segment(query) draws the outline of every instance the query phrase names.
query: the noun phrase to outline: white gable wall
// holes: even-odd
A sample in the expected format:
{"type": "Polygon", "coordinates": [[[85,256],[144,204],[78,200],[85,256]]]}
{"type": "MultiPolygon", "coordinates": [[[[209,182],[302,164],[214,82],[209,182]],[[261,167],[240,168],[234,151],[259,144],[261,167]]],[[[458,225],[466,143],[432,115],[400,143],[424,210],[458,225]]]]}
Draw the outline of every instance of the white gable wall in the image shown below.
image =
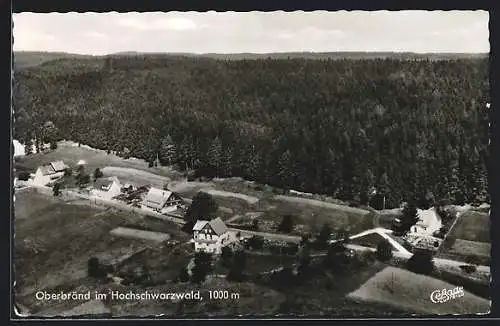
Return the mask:
{"type": "Polygon", "coordinates": [[[208,225],[200,231],[194,231],[193,236],[195,247],[195,252],[204,251],[210,253],[217,254],[221,254],[222,248],[236,241],[235,233],[228,231],[220,235],[215,234],[208,225]],[[204,231],[207,230],[207,232],[204,231]]]}
{"type": "Polygon", "coordinates": [[[59,179],[64,176],[64,172],[59,172],[49,175],[43,175],[43,174],[40,168],[38,168],[35,173],[34,180],[33,178],[33,183],[37,185],[44,186],[51,182],[52,182],[59,179]]]}
{"type": "Polygon", "coordinates": [[[104,191],[99,189],[92,189],[92,195],[102,198],[107,199],[111,199],[121,193],[121,186],[117,182],[113,182],[111,185],[110,189],[108,191],[104,191]]]}

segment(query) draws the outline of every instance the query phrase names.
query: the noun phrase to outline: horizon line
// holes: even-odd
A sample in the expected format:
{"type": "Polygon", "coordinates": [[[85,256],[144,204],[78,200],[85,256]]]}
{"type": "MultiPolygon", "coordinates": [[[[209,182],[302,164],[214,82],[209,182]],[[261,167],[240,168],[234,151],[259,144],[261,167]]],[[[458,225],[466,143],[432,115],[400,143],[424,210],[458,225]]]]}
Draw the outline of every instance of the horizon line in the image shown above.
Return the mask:
{"type": "Polygon", "coordinates": [[[72,55],[89,56],[93,56],[97,57],[102,56],[106,56],[118,54],[179,54],[202,55],[227,55],[250,54],[260,55],[273,54],[298,54],[302,53],[306,54],[321,54],[344,53],[375,53],[373,54],[382,53],[409,54],[427,55],[434,54],[490,54],[490,51],[482,52],[454,52],[450,51],[436,52],[427,52],[405,51],[392,50],[380,51],[354,50],[330,51],[302,51],[298,50],[292,51],[259,52],[204,52],[200,53],[194,52],[181,52],[183,51],[171,52],[166,51],[164,52],[142,51],[127,50],[108,53],[106,54],[93,54],[79,53],[60,51],[29,50],[28,50],[13,50],[12,53],[46,53],[44,54],[56,53],[72,55]]]}

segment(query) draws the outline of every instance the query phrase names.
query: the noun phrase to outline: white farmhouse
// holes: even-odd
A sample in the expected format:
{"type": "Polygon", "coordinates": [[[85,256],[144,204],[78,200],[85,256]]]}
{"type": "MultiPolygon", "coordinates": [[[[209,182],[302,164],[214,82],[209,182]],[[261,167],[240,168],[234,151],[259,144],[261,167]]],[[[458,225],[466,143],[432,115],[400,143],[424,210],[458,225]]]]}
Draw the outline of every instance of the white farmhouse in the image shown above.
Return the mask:
{"type": "Polygon", "coordinates": [[[106,199],[111,199],[121,193],[121,185],[117,177],[113,176],[114,177],[100,178],[95,181],[93,189],[91,190],[91,194],[94,196],[106,199]]]}
{"type": "Polygon", "coordinates": [[[160,189],[152,187],[148,192],[141,205],[142,209],[151,210],[160,213],[166,213],[175,211],[183,203],[181,198],[176,194],[171,191],[165,190],[160,189]]]}
{"type": "Polygon", "coordinates": [[[50,183],[55,181],[64,176],[64,171],[69,167],[62,161],[57,161],[38,167],[34,175],[33,182],[34,184],[44,186],[50,183]]]}
{"type": "Polygon", "coordinates": [[[197,221],[193,228],[193,241],[195,245],[195,252],[203,251],[209,253],[220,254],[223,247],[230,245],[235,243],[237,239],[235,233],[229,230],[225,224],[219,217],[210,221],[202,220],[197,221]]]}

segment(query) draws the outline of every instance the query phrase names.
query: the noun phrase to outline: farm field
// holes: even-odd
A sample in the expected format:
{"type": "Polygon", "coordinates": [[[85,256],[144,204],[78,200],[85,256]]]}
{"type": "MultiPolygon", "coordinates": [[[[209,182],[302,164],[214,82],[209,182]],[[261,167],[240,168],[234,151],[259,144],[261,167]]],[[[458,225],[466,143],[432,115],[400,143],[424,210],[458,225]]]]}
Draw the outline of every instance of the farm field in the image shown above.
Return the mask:
{"type": "Polygon", "coordinates": [[[374,217],[376,213],[366,211],[358,212],[345,210],[336,206],[340,205],[330,206],[324,206],[312,205],[307,202],[301,203],[294,201],[291,202],[279,200],[272,198],[264,198],[257,203],[256,211],[264,213],[258,218],[259,222],[259,230],[266,232],[275,232],[284,215],[291,215],[295,225],[294,233],[309,232],[316,233],[327,222],[333,230],[344,229],[351,234],[355,234],[374,227],[374,217]]]}
{"type": "Polygon", "coordinates": [[[476,263],[489,266],[491,262],[490,226],[489,214],[472,210],[468,210],[459,215],[456,222],[439,251],[438,257],[463,261],[470,259],[474,259],[476,263]]]}
{"type": "Polygon", "coordinates": [[[161,189],[163,189],[164,185],[169,184],[170,178],[135,168],[129,168],[113,166],[107,166],[101,169],[105,177],[115,176],[119,179],[121,184],[131,184],[137,187],[148,185],[161,189]]]}
{"type": "Polygon", "coordinates": [[[438,257],[443,258],[452,259],[460,261],[466,261],[469,259],[473,258],[477,264],[488,266],[492,265],[491,264],[491,243],[472,241],[460,239],[451,239],[447,244],[438,254],[438,257]]]}
{"type": "Polygon", "coordinates": [[[351,300],[360,301],[384,303],[417,313],[432,314],[466,314],[485,313],[489,311],[490,307],[490,301],[467,292],[466,291],[464,296],[441,304],[435,304],[430,299],[430,294],[437,289],[453,289],[455,286],[440,280],[430,277],[410,272],[402,269],[392,267],[388,267],[381,271],[355,291],[351,292],[348,296],[351,300]]]}
{"type": "MultiPolygon", "coordinates": [[[[16,195],[15,216],[15,249],[16,291],[22,304],[29,306],[23,299],[30,296],[34,291],[61,286],[75,287],[81,280],[86,278],[88,259],[94,256],[116,261],[152,246],[155,242],[115,237],[109,234],[110,230],[119,226],[148,222],[135,214],[120,212],[112,209],[98,208],[71,204],[56,200],[51,197],[36,193],[31,188],[16,195]]],[[[170,228],[178,228],[174,224],[170,224],[170,228]]],[[[162,221],[164,226],[169,223],[162,221]]]]}
{"type": "Polygon", "coordinates": [[[449,235],[457,239],[461,239],[471,241],[490,243],[490,219],[489,214],[484,213],[470,210],[461,214],[458,219],[453,229],[449,235]]]}

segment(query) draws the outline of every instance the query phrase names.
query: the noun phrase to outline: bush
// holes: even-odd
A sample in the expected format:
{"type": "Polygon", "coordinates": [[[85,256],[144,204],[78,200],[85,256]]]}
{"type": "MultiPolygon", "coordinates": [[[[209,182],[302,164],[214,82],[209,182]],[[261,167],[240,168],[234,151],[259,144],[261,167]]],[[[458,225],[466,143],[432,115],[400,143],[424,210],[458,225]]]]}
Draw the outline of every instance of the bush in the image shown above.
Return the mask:
{"type": "Polygon", "coordinates": [[[465,260],[466,263],[470,265],[476,265],[476,266],[481,264],[481,259],[476,256],[472,255],[468,255],[465,260]]]}
{"type": "Polygon", "coordinates": [[[103,267],[97,257],[92,257],[88,260],[87,269],[87,273],[89,277],[96,278],[102,278],[106,276],[106,272],[104,266],[103,267]]]}
{"type": "Polygon", "coordinates": [[[53,195],[56,196],[60,196],[61,193],[60,188],[61,190],[61,185],[60,183],[56,183],[55,185],[54,183],[53,190],[53,195]]]}
{"type": "Polygon", "coordinates": [[[96,168],[94,172],[94,180],[96,180],[102,177],[103,177],[103,175],[102,171],[98,168],[96,168]]]}
{"type": "Polygon", "coordinates": [[[451,200],[446,198],[447,199],[442,199],[438,201],[438,205],[441,206],[447,206],[452,204],[452,201],[451,200]]]}
{"type": "Polygon", "coordinates": [[[20,172],[18,175],[18,179],[22,181],[28,181],[30,177],[30,173],[28,172],[20,172]]]}
{"type": "Polygon", "coordinates": [[[178,277],[179,282],[188,282],[190,278],[189,277],[189,273],[188,275],[187,268],[185,267],[183,267],[180,272],[180,273],[178,277]]]}
{"type": "Polygon", "coordinates": [[[281,232],[288,233],[292,232],[294,227],[294,223],[293,218],[291,215],[284,215],[282,220],[277,229],[281,232]]]}
{"type": "MultiPolygon", "coordinates": [[[[376,253],[375,253],[371,251],[363,251],[359,256],[359,258],[360,262],[368,264],[370,264],[374,263],[377,259],[376,253]]],[[[392,252],[391,253],[392,255],[392,252]]]]}
{"type": "Polygon", "coordinates": [[[221,255],[221,262],[224,267],[231,267],[232,264],[233,252],[231,248],[227,246],[226,246],[222,248],[221,255]]]}
{"type": "Polygon", "coordinates": [[[424,274],[430,274],[434,271],[434,267],[433,256],[431,252],[425,251],[417,251],[407,262],[407,269],[415,273],[424,274]]]}
{"type": "Polygon", "coordinates": [[[469,273],[473,273],[477,271],[477,267],[474,265],[461,265],[460,268],[462,270],[466,273],[471,274],[469,273]]]}
{"type": "Polygon", "coordinates": [[[254,249],[259,250],[263,248],[264,240],[265,239],[259,236],[253,236],[248,240],[248,244],[250,248],[254,249]]]}
{"type": "Polygon", "coordinates": [[[377,250],[375,254],[376,258],[382,261],[387,261],[391,259],[393,255],[392,248],[392,246],[387,240],[383,239],[385,240],[379,242],[377,245],[377,250]]]}

